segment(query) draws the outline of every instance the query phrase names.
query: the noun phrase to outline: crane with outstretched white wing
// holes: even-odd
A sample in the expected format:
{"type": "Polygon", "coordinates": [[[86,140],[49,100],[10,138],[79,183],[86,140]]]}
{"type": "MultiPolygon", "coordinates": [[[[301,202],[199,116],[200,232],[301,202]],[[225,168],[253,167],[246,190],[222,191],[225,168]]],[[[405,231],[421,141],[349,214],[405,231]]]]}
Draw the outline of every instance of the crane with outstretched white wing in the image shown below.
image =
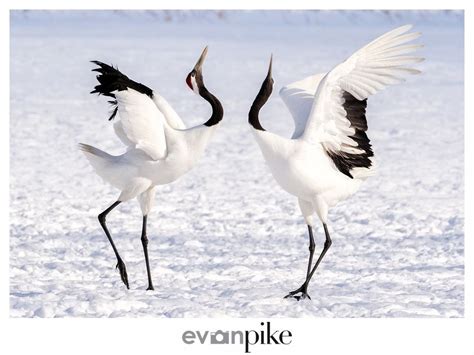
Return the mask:
{"type": "Polygon", "coordinates": [[[377,38],[354,53],[349,58],[326,73],[316,74],[286,86],[279,91],[294,120],[295,127],[292,137],[288,139],[267,131],[262,126],[259,119],[259,112],[273,91],[272,62],[271,58],[268,73],[250,109],[248,120],[258,144],[274,178],[283,189],[298,198],[299,206],[308,227],[310,252],[305,281],[301,286],[286,296],[298,299],[309,298],[308,291],[309,282],[332,242],[328,231],[327,222],[329,208],[355,193],[366,178],[374,173],[374,155],[367,133],[366,107],[368,97],[393,84],[403,82],[405,74],[417,74],[421,72],[410,66],[424,60],[411,54],[423,45],[408,43],[419,37],[421,33],[409,32],[412,26],[406,25],[393,30],[377,38]],[[312,264],[315,247],[312,228],[314,224],[313,215],[316,213],[323,225],[326,239],[323,250],[313,266],[312,264]]]}

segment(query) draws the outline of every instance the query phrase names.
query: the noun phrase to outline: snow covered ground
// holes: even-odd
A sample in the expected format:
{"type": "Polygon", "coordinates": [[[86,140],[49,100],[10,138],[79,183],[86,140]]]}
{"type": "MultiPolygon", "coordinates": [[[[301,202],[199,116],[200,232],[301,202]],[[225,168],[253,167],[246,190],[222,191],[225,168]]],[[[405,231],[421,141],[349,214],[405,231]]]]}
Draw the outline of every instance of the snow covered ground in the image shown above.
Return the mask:
{"type": "MultiPolygon", "coordinates": [[[[13,12],[11,30],[11,173],[10,306],[12,317],[352,317],[462,317],[464,312],[464,246],[463,13],[429,12],[396,13],[344,12],[252,12],[240,13],[58,12],[13,12]],[[288,136],[293,123],[276,91],[285,84],[332,67],[375,36],[409,21],[423,32],[423,54],[428,60],[420,65],[424,73],[369,99],[368,124],[379,166],[378,174],[366,182],[357,194],[329,212],[333,244],[309,289],[313,302],[298,302],[281,298],[302,283],[309,251],[306,230],[294,198],[280,190],[267,169],[246,123],[248,109],[265,75],[270,52],[274,54],[275,92],[262,113],[264,127],[288,136]],[[96,81],[89,60],[97,59],[118,65],[127,75],[156,89],[171,102],[189,126],[206,121],[210,107],[185,86],[184,79],[206,43],[210,51],[203,71],[208,88],[221,99],[225,109],[224,122],[199,165],[190,173],[169,186],[160,186],[155,209],[149,219],[149,251],[156,292],[146,292],[146,272],[140,238],[141,212],[135,200],[122,205],[108,217],[109,226],[128,269],[131,291],[127,291],[121,282],[112,250],[98,223],[96,215],[116,199],[118,193],[97,177],[75,145],[81,141],[118,154],[123,149],[107,119],[109,107],[103,97],[88,95],[96,81]]],[[[322,228],[316,229],[317,253],[324,240],[322,228]]]]}

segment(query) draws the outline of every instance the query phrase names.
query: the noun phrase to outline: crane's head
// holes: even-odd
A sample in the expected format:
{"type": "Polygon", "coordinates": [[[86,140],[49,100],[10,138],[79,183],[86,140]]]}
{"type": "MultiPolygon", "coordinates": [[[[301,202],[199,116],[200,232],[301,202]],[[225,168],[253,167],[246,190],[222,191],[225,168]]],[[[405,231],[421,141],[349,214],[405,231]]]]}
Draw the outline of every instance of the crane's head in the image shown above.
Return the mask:
{"type": "Polygon", "coordinates": [[[271,55],[268,69],[267,74],[263,82],[262,83],[260,90],[255,100],[256,101],[260,102],[262,106],[266,103],[266,102],[270,96],[273,90],[273,86],[274,82],[272,75],[272,67],[273,55],[271,55]]]}
{"type": "Polygon", "coordinates": [[[253,126],[257,130],[265,131],[265,130],[261,125],[259,119],[259,111],[267,101],[271,94],[273,89],[273,85],[274,81],[272,77],[272,60],[273,56],[271,56],[268,70],[267,74],[255,99],[251,107],[249,112],[248,119],[249,124],[253,126]]]}
{"type": "Polygon", "coordinates": [[[186,78],[186,82],[190,89],[194,91],[196,94],[200,95],[200,89],[205,87],[204,86],[204,85],[202,73],[202,66],[207,54],[208,49],[207,45],[203,51],[197,62],[191,72],[190,72],[186,78]]]}

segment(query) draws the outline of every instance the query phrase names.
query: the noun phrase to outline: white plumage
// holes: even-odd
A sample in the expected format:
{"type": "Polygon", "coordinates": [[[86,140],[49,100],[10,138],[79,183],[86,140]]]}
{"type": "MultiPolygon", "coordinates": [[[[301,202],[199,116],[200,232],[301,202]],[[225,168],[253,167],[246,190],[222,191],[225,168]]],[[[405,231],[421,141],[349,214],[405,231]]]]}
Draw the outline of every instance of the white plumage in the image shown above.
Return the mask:
{"type": "Polygon", "coordinates": [[[152,160],[164,159],[167,154],[167,148],[165,132],[165,126],[167,122],[164,116],[152,100],[151,98],[133,89],[128,89],[114,93],[117,100],[118,113],[120,118],[114,125],[115,131],[123,143],[127,145],[129,149],[140,149],[147,153],[152,160]]]}
{"type": "Polygon", "coordinates": [[[78,144],[97,174],[120,191],[117,202],[99,215],[99,220],[112,246],[117,258],[122,280],[128,288],[128,279],[125,266],[115,246],[105,223],[105,216],[120,203],[136,197],[139,202],[144,217],[143,222],[142,240],[146,259],[149,284],[148,289],[153,289],[147,255],[146,219],[153,205],[157,185],[167,184],[174,181],[186,173],[197,163],[223,116],[223,110],[219,100],[205,88],[201,70],[207,51],[207,46],[193,70],[189,74],[186,81],[192,90],[210,103],[213,110],[212,116],[204,124],[186,129],[184,123],[174,110],[162,96],[142,84],[135,82],[114,68],[103,63],[95,61],[99,68],[94,69],[100,73],[97,77],[99,83],[93,92],[115,98],[111,103],[116,107],[111,119],[118,113],[114,127],[115,132],[127,150],[122,155],[114,156],[86,144],[78,144]]]}
{"type": "Polygon", "coordinates": [[[419,37],[421,33],[406,33],[412,28],[409,24],[384,34],[357,51],[346,60],[326,73],[316,74],[283,87],[279,93],[294,119],[295,129],[291,139],[285,138],[264,130],[259,121],[258,114],[272,92],[271,62],[268,74],[250,110],[249,119],[253,133],[274,178],[283,189],[297,197],[301,211],[308,226],[310,237],[310,258],[306,279],[302,286],[288,295],[299,299],[307,297],[307,287],[313,274],[331,243],[326,224],[329,208],[356,192],[363,180],[374,173],[373,153],[366,133],[367,127],[365,112],[367,98],[390,85],[402,82],[405,74],[419,74],[419,70],[413,69],[409,65],[420,62],[424,59],[408,55],[422,46],[407,43],[419,37]],[[310,268],[313,254],[311,247],[314,243],[312,234],[313,218],[315,212],[325,228],[326,242],[322,254],[312,269],[310,268]]]}
{"type": "Polygon", "coordinates": [[[115,132],[127,149],[125,153],[117,156],[113,156],[88,145],[80,143],[80,147],[99,176],[112,185],[122,191],[118,199],[123,202],[138,196],[152,186],[171,183],[193,168],[203,153],[218,124],[210,126],[200,125],[185,129],[176,129],[171,126],[166,118],[146,95],[141,94],[131,89],[115,93],[117,98],[119,119],[114,124],[115,132]]]}

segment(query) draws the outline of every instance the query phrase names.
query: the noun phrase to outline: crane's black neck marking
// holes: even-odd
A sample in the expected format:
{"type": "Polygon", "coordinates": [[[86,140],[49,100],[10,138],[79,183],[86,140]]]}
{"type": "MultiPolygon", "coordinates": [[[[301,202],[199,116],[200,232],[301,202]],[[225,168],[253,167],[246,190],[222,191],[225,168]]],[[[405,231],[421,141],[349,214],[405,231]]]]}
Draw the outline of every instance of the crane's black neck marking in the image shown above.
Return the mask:
{"type": "Polygon", "coordinates": [[[264,131],[266,130],[261,126],[259,119],[259,111],[267,101],[271,94],[273,89],[273,80],[270,74],[264,80],[260,89],[250,109],[248,116],[248,122],[254,129],[264,131]]]}
{"type": "Polygon", "coordinates": [[[212,114],[210,118],[204,124],[205,126],[210,127],[217,124],[222,120],[223,116],[224,113],[223,108],[220,102],[213,94],[208,91],[206,87],[205,87],[203,83],[199,88],[199,92],[200,96],[204,98],[205,100],[209,102],[212,108],[212,114]]]}

